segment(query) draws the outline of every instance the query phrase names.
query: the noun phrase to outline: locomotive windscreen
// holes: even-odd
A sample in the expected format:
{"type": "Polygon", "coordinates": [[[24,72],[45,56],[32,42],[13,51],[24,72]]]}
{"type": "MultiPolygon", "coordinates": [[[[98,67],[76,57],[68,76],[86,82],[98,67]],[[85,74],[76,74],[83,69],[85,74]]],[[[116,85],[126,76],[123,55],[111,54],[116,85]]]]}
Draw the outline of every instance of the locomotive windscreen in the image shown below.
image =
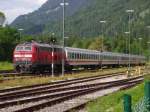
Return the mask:
{"type": "Polygon", "coordinates": [[[18,46],[18,48],[17,46],[15,50],[18,51],[31,51],[32,50],[31,46],[18,46]]]}

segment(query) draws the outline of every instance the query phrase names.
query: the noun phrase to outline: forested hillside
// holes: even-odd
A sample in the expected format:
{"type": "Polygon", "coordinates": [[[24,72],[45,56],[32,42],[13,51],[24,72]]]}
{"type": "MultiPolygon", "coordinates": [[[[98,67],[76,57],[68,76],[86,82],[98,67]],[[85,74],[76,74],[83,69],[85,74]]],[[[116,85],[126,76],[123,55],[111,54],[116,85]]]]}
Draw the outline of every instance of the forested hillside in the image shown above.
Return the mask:
{"type": "MultiPolygon", "coordinates": [[[[87,0],[69,0],[69,6],[66,6],[66,35],[72,36],[87,37],[93,37],[98,36],[101,32],[102,31],[101,24],[98,22],[101,20],[106,20],[107,22],[106,26],[104,30],[107,35],[112,36],[117,34],[121,34],[129,29],[127,29],[128,16],[126,12],[124,12],[128,9],[134,9],[135,11],[132,16],[133,28],[131,28],[139,34],[137,35],[143,35],[143,30],[145,30],[145,26],[149,24],[150,24],[149,17],[150,19],[150,1],[148,0],[91,0],[93,1],[87,0]]],[[[14,26],[18,28],[24,28],[26,33],[37,34],[35,33],[48,32],[54,32],[60,36],[62,31],[61,27],[62,23],[61,18],[62,20],[62,12],[60,4],[63,0],[48,0],[48,2],[46,3],[40,8],[36,11],[27,15],[24,15],[17,18],[12,24],[12,26],[14,26]]]]}
{"type": "MultiPolygon", "coordinates": [[[[44,31],[47,25],[47,24],[57,22],[62,20],[62,6],[59,4],[62,3],[62,0],[49,0],[44,4],[37,10],[33,12],[26,15],[19,16],[11,25],[17,28],[21,28],[25,29],[25,33],[30,34],[38,34],[44,31]]],[[[70,4],[66,7],[66,17],[74,15],[77,12],[84,7],[88,6],[90,0],[68,0],[70,1],[65,0],[70,4]]],[[[49,29],[51,29],[50,27],[49,29]]]]}

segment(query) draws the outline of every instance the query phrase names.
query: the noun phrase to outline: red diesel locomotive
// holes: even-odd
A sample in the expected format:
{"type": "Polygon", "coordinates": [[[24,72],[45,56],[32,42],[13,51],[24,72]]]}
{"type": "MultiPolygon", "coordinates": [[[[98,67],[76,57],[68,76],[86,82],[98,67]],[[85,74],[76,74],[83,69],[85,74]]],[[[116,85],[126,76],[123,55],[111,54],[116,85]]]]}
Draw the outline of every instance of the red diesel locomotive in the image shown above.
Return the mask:
{"type": "Polygon", "coordinates": [[[51,67],[52,59],[55,66],[55,68],[59,69],[61,64],[61,60],[63,56],[65,57],[64,53],[63,51],[62,53],[62,48],[59,46],[53,46],[48,44],[44,44],[33,42],[28,42],[21,44],[17,45],[14,51],[13,60],[14,65],[17,72],[23,72],[28,71],[32,72],[41,71],[41,72],[47,70],[51,70],[51,67]],[[53,58],[52,56],[52,50],[54,50],[53,58]],[[61,54],[63,53],[63,55],[61,54]]]}
{"type": "Polygon", "coordinates": [[[63,50],[62,46],[45,44],[41,43],[33,42],[25,42],[27,43],[20,44],[16,46],[15,51],[14,49],[13,60],[14,66],[17,72],[38,72],[51,71],[51,66],[53,62],[54,66],[54,69],[58,71],[60,70],[61,72],[62,62],[63,57],[64,59],[65,70],[70,70],[74,67],[83,67],[87,69],[89,68],[96,69],[94,68],[99,68],[103,66],[121,66],[119,65],[125,66],[129,64],[129,56],[130,58],[130,64],[133,65],[141,65],[145,64],[145,58],[144,56],[132,55],[118,53],[106,52],[101,52],[94,50],[81,49],[77,48],[65,47],[63,50]]]}

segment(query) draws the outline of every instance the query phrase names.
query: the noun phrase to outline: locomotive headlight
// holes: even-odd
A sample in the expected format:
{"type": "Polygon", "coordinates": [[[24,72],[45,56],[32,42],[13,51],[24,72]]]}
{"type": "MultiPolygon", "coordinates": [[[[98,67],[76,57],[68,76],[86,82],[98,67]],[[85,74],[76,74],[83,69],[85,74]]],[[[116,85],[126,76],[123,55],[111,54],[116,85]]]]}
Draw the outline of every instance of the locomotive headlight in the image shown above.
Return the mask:
{"type": "Polygon", "coordinates": [[[15,58],[32,58],[32,54],[26,54],[24,55],[14,55],[15,58]]]}
{"type": "Polygon", "coordinates": [[[26,55],[23,56],[27,58],[32,58],[32,55],[30,54],[26,55]]]}
{"type": "Polygon", "coordinates": [[[20,55],[16,55],[15,53],[14,57],[17,58],[22,56],[20,55]]]}

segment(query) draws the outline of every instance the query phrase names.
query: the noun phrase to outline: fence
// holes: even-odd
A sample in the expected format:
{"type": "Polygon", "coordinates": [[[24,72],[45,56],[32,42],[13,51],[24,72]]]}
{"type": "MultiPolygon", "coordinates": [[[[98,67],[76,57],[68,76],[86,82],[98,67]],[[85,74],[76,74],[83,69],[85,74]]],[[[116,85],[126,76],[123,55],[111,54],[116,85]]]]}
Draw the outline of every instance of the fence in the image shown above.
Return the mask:
{"type": "Polygon", "coordinates": [[[127,94],[124,95],[124,112],[150,112],[150,82],[146,82],[145,85],[144,92],[144,96],[132,109],[132,96],[127,94]]]}

